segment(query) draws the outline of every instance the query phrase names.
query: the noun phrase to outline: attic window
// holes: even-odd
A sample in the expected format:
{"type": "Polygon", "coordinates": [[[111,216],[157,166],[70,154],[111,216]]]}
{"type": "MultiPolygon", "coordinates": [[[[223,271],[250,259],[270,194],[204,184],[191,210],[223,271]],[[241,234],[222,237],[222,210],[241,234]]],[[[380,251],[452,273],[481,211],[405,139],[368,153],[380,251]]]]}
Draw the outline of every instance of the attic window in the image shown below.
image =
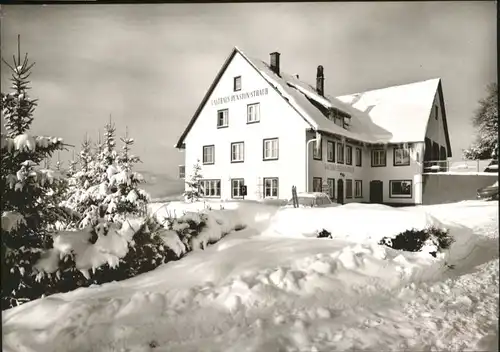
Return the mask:
{"type": "Polygon", "coordinates": [[[241,89],[241,76],[236,76],[238,77],[234,77],[234,91],[240,91],[241,89]]]}
{"type": "Polygon", "coordinates": [[[438,107],[436,104],[434,107],[434,116],[437,121],[438,119],[438,114],[439,112],[438,107]]]}

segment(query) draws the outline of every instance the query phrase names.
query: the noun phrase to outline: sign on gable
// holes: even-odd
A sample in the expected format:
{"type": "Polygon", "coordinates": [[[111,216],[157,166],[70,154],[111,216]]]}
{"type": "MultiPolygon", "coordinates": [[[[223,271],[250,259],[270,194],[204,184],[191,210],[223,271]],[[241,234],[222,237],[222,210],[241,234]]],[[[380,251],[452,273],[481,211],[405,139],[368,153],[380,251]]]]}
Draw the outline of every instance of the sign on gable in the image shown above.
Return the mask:
{"type": "Polygon", "coordinates": [[[211,100],[211,105],[214,106],[221,104],[228,103],[255,97],[267,95],[268,93],[268,88],[263,88],[265,89],[260,89],[249,92],[246,92],[230,95],[223,97],[216,98],[211,100]]]}

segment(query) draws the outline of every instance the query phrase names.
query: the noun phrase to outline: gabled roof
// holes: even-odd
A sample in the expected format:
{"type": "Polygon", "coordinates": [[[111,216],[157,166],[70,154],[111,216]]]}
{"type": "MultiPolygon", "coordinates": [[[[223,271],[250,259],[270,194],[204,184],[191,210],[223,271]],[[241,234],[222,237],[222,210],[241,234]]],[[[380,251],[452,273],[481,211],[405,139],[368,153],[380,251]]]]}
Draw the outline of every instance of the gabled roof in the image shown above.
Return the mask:
{"type": "MultiPolygon", "coordinates": [[[[325,132],[372,144],[387,143],[423,142],[435,95],[437,90],[441,95],[441,102],[443,101],[440,80],[438,79],[382,89],[335,98],[327,95],[321,96],[316,92],[315,88],[292,75],[282,72],[278,75],[274,73],[266,62],[245,55],[242,51],[235,47],[224,63],[184,132],[176,145],[177,148],[182,148],[186,136],[234,56],[238,53],[262,76],[315,131],[325,132]],[[349,114],[351,118],[349,130],[344,129],[327,118],[327,110],[335,108],[349,114]]],[[[441,109],[443,115],[444,125],[447,142],[447,149],[450,150],[444,106],[443,103],[441,109]]]]}
{"type": "Polygon", "coordinates": [[[439,78],[429,80],[379,89],[337,97],[341,101],[350,105],[359,110],[367,112],[374,123],[382,128],[391,131],[392,135],[391,142],[395,143],[407,141],[411,141],[415,142],[424,140],[426,133],[431,111],[436,93],[439,95],[441,104],[440,108],[443,118],[443,124],[448,152],[448,156],[451,156],[451,147],[449,137],[441,83],[439,78]]]}

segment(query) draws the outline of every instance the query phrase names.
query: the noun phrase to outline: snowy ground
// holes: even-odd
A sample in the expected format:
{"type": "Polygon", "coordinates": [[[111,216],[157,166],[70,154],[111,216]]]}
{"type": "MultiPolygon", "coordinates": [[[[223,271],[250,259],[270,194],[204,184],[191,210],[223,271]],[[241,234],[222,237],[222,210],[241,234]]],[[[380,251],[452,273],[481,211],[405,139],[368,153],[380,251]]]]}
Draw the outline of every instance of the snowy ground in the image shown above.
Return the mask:
{"type": "MultiPolygon", "coordinates": [[[[149,273],[118,283],[83,289],[38,300],[3,312],[3,351],[235,351],[403,351],[497,351],[498,323],[498,202],[470,201],[445,205],[398,209],[375,205],[354,204],[328,209],[299,209],[279,210],[271,205],[227,203],[223,206],[230,214],[247,225],[246,229],[230,234],[207,250],[194,252],[177,262],[169,263],[149,273]],[[424,227],[431,224],[447,227],[456,239],[450,250],[437,260],[426,253],[400,252],[375,244],[381,236],[394,234],[402,229],[424,227]],[[334,239],[309,238],[314,232],[324,228],[332,232],[334,239]]],[[[203,208],[203,204],[189,205],[174,202],[165,207],[155,203],[150,208],[159,217],[175,210],[179,213],[203,208]]],[[[218,209],[218,204],[211,204],[212,209],[218,209]]]]}

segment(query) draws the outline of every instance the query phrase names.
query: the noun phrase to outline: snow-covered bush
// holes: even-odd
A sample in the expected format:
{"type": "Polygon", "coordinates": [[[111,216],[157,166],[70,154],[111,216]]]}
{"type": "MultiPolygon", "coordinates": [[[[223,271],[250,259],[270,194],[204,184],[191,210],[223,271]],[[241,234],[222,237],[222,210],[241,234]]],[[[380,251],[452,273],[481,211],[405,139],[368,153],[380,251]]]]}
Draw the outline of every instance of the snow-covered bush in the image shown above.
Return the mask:
{"type": "Polygon", "coordinates": [[[331,232],[328,231],[324,229],[322,231],[318,232],[317,237],[318,238],[328,238],[332,239],[332,237],[331,232]]]}
{"type": "Polygon", "coordinates": [[[414,252],[426,251],[436,258],[437,253],[449,248],[454,241],[453,237],[449,236],[449,231],[445,229],[442,229],[432,226],[422,230],[411,229],[403,232],[397,235],[393,238],[387,237],[382,238],[379,243],[381,245],[385,245],[393,249],[414,252]]]}
{"type": "Polygon", "coordinates": [[[182,242],[187,248],[189,250],[193,250],[193,239],[197,237],[203,230],[207,225],[208,218],[207,214],[203,213],[189,212],[178,218],[172,218],[167,220],[167,227],[168,229],[176,232],[182,242]]]}

